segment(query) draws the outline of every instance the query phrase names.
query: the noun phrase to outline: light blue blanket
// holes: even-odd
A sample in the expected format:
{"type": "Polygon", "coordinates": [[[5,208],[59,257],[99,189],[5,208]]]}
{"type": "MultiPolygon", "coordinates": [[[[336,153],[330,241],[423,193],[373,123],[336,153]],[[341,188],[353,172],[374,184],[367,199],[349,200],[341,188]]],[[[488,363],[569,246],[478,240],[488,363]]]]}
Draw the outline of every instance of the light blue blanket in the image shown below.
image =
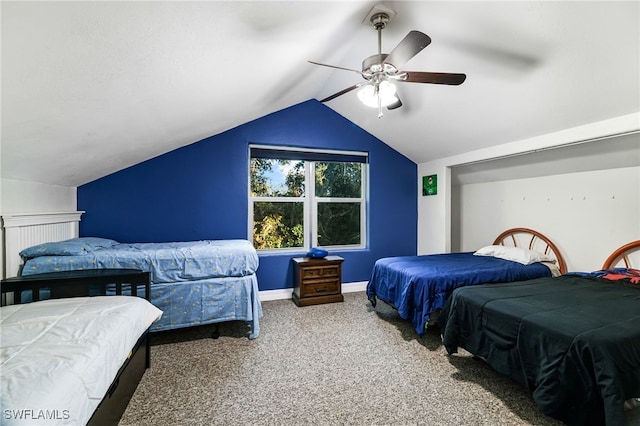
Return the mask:
{"type": "MultiPolygon", "coordinates": [[[[236,277],[250,275],[256,272],[259,263],[257,253],[248,240],[210,240],[186,242],[114,244],[108,247],[96,247],[92,245],[83,244],[82,249],[71,250],[72,244],[69,240],[57,243],[47,243],[46,249],[42,249],[43,245],[25,250],[21,254],[26,260],[21,276],[51,272],[90,269],[138,269],[151,272],[151,283],[167,283],[223,277],[236,277]],[[61,255],[49,255],[56,252],[61,255]]],[[[83,242],[82,238],[72,240],[83,242]]]]}
{"type": "Polygon", "coordinates": [[[253,339],[259,335],[259,319],[263,315],[259,297],[257,279],[254,274],[241,277],[223,277],[189,282],[157,284],[151,285],[151,302],[164,312],[161,319],[152,325],[151,331],[158,331],[214,323],[228,321],[245,321],[250,325],[251,330],[248,338],[253,339]]]}
{"type": "Polygon", "coordinates": [[[259,319],[262,315],[257,279],[255,273],[258,267],[257,252],[248,240],[210,240],[186,242],[124,244],[116,241],[102,238],[84,237],[30,247],[20,253],[25,261],[21,276],[62,271],[90,269],[137,269],[151,272],[151,287],[150,302],[163,311],[161,319],[152,325],[151,330],[158,331],[235,320],[246,321],[251,327],[249,339],[255,339],[259,333],[259,319]]]}

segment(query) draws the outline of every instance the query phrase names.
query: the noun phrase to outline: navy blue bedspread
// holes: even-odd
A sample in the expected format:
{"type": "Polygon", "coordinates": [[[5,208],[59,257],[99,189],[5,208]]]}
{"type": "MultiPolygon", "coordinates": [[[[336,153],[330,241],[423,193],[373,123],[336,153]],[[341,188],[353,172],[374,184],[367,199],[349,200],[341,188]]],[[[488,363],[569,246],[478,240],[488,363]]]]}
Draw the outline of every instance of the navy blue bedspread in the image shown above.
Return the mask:
{"type": "Polygon", "coordinates": [[[414,256],[394,257],[380,259],[375,263],[371,278],[367,286],[367,295],[372,302],[377,298],[394,306],[402,318],[412,322],[417,333],[422,335],[433,312],[442,309],[453,290],[459,287],[486,283],[509,282],[533,279],[543,277],[550,277],[552,273],[548,267],[540,263],[525,265],[519,263],[486,256],[475,256],[471,252],[414,256]]]}

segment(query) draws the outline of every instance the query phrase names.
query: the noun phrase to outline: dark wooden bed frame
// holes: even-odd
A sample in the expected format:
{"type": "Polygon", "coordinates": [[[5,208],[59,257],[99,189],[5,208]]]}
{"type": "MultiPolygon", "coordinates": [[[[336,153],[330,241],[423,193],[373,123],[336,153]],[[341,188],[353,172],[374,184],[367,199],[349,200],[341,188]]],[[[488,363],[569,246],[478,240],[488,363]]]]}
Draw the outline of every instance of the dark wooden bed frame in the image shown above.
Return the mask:
{"type": "MultiPolygon", "coordinates": [[[[135,296],[139,294],[140,287],[144,288],[144,298],[149,300],[150,288],[149,272],[127,269],[103,269],[40,274],[22,277],[13,277],[1,281],[0,289],[2,296],[2,306],[6,305],[6,295],[13,295],[14,303],[20,304],[22,293],[31,293],[32,302],[40,299],[39,289],[48,289],[50,293],[50,299],[108,294],[107,289],[115,286],[116,295],[122,294],[123,288],[135,296]]],[[[88,422],[87,425],[117,425],[137,387],[146,369],[150,367],[150,347],[149,330],[147,330],[136,343],[129,357],[122,365],[104,397],[88,422]]]]}

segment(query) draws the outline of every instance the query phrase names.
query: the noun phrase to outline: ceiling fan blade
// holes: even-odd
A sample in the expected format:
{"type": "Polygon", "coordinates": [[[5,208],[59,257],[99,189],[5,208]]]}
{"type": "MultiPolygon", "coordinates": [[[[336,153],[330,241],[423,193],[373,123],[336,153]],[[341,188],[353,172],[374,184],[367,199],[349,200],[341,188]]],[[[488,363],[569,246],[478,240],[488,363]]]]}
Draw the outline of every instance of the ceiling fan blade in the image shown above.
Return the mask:
{"type": "Polygon", "coordinates": [[[351,86],[336,93],[328,97],[321,100],[319,101],[322,102],[327,102],[336,98],[353,90],[357,88],[362,85],[361,82],[360,84],[356,84],[351,86]]]}
{"type": "Polygon", "coordinates": [[[400,69],[403,65],[423,49],[431,43],[430,37],[421,32],[413,30],[408,33],[405,37],[391,52],[384,60],[384,63],[390,64],[396,67],[396,69],[400,69]]]}
{"type": "Polygon", "coordinates": [[[397,100],[398,98],[397,102],[394,103],[387,106],[388,111],[389,110],[393,110],[399,108],[403,105],[400,99],[396,93],[397,100]]]}
{"type": "Polygon", "coordinates": [[[312,61],[308,61],[309,63],[322,66],[327,67],[344,70],[354,72],[361,75],[365,75],[364,73],[358,70],[342,67],[338,66],[330,65],[312,61]]]}
{"type": "Polygon", "coordinates": [[[403,71],[398,81],[421,83],[443,84],[450,85],[461,85],[466,79],[466,74],[452,73],[425,72],[403,71]]]}

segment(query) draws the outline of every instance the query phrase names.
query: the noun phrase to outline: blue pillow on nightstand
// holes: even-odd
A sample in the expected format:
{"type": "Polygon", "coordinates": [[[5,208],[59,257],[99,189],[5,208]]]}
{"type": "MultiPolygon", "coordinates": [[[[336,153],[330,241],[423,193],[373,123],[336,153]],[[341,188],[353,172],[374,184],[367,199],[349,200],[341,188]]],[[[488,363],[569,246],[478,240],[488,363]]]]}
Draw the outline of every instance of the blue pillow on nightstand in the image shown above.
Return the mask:
{"type": "Polygon", "coordinates": [[[316,258],[323,258],[327,256],[328,255],[328,251],[324,249],[313,247],[306,255],[307,257],[316,258]]]}

